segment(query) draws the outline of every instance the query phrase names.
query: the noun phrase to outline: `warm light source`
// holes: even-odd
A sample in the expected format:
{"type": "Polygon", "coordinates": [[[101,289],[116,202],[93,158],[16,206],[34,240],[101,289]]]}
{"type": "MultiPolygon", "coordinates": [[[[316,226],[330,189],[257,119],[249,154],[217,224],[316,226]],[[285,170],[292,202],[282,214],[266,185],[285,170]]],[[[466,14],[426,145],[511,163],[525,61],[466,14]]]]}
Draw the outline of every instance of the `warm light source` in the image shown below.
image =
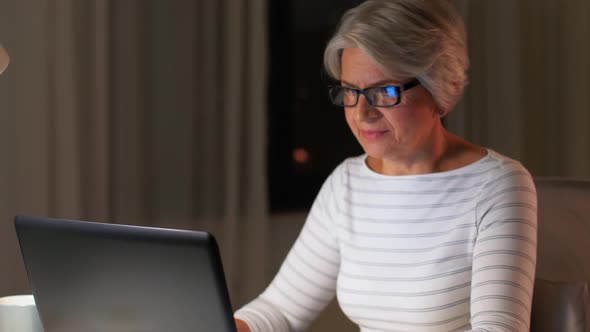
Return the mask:
{"type": "Polygon", "coordinates": [[[8,54],[1,44],[0,45],[0,74],[6,69],[10,61],[8,54]]]}
{"type": "Polygon", "coordinates": [[[295,162],[299,164],[306,164],[309,160],[309,152],[303,148],[297,148],[293,150],[292,157],[295,162]]]}

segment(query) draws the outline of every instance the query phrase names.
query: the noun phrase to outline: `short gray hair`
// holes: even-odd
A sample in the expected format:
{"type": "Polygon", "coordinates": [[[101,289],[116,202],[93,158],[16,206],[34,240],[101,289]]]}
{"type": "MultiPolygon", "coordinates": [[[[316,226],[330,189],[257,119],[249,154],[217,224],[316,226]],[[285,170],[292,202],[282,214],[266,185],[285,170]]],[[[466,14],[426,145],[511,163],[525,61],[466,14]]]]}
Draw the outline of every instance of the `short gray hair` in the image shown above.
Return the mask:
{"type": "Polygon", "coordinates": [[[329,75],[338,80],[341,78],[341,58],[343,49],[358,47],[371,58],[385,75],[402,79],[417,78],[432,95],[438,106],[445,111],[450,111],[460,99],[467,81],[467,70],[469,66],[465,28],[462,18],[449,0],[369,0],[356,7],[349,10],[343,15],[336,33],[328,43],[324,53],[324,66],[329,75]]]}

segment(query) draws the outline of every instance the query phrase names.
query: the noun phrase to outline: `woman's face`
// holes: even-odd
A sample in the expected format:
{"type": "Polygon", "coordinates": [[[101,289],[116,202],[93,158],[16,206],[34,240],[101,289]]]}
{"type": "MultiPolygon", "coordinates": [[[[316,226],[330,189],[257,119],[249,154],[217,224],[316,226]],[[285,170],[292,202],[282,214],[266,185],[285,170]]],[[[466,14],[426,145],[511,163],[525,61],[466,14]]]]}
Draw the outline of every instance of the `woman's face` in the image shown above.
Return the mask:
{"type": "MultiPolygon", "coordinates": [[[[419,85],[402,93],[401,103],[393,107],[386,108],[374,107],[368,104],[364,96],[360,94],[358,104],[352,107],[345,107],[345,112],[347,123],[364,150],[370,157],[382,160],[419,159],[421,153],[426,153],[432,142],[435,138],[433,129],[440,124],[438,109],[431,95],[423,86],[419,85]]],[[[401,85],[406,83],[384,75],[369,58],[358,48],[348,48],[343,50],[341,85],[362,89],[376,86],[393,85],[401,85]]]]}

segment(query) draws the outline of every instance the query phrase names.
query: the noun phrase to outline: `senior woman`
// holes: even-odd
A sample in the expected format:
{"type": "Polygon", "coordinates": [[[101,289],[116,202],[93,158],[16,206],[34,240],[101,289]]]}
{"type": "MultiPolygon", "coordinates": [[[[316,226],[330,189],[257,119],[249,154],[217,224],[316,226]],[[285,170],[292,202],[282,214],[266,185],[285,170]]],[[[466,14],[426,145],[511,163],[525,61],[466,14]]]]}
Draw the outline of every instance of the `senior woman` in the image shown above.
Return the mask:
{"type": "Polygon", "coordinates": [[[336,168],[321,188],[302,231],[274,280],[260,296],[235,313],[238,331],[303,331],[336,293],[341,310],[364,332],[375,331],[528,331],[536,261],[536,191],[530,175],[520,163],[491,150],[477,146],[448,132],[441,123],[441,118],[451,111],[463,92],[468,64],[464,27],[460,16],[447,0],[370,0],[346,12],[337,31],[326,47],[324,56],[326,71],[340,83],[330,88],[331,102],[343,108],[348,125],[365,151],[364,155],[347,159],[336,168]]]}

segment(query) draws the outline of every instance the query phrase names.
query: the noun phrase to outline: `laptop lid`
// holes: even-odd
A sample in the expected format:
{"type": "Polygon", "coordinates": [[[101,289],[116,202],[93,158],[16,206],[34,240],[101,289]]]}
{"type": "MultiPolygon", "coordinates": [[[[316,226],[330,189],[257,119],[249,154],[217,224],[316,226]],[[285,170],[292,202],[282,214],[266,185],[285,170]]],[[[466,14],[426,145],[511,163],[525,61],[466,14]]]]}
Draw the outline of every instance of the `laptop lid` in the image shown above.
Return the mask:
{"type": "Polygon", "coordinates": [[[30,283],[45,332],[116,331],[134,332],[159,331],[189,332],[204,331],[235,332],[233,316],[218,248],[214,237],[209,233],[201,232],[33,217],[16,216],[15,226],[30,283]]]}

